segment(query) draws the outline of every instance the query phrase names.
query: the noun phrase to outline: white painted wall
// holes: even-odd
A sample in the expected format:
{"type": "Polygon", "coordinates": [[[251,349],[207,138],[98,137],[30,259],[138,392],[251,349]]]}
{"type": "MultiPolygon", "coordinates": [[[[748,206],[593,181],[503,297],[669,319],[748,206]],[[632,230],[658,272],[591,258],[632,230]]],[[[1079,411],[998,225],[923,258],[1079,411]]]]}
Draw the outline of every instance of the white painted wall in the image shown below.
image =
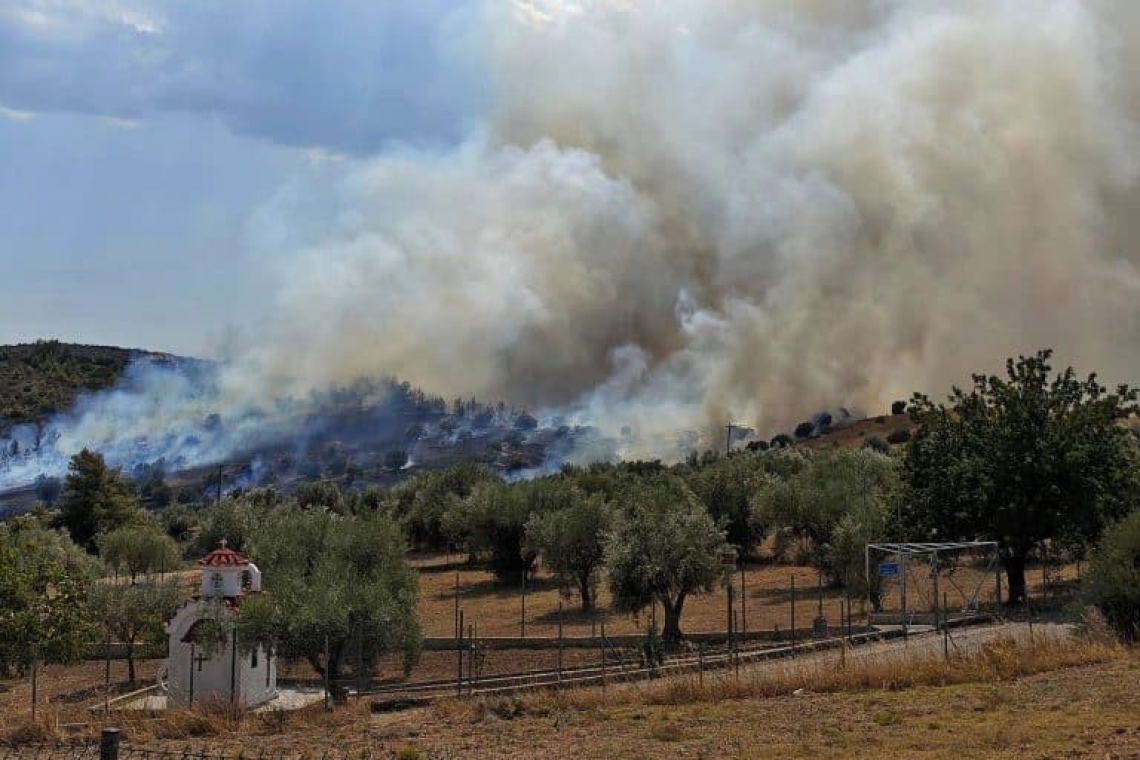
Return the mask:
{"type": "Polygon", "coordinates": [[[238,597],[245,593],[253,593],[261,591],[261,573],[255,564],[251,563],[243,566],[229,567],[203,567],[200,589],[200,595],[204,598],[219,596],[224,597],[238,597]],[[249,588],[244,588],[243,575],[248,576],[249,588]]]}
{"type": "Polygon", "coordinates": [[[214,699],[228,702],[233,698],[239,707],[251,707],[263,703],[276,696],[276,658],[269,658],[263,648],[257,648],[255,668],[253,655],[234,651],[231,639],[216,648],[209,657],[198,658],[204,654],[203,649],[181,641],[197,620],[201,618],[208,602],[198,601],[189,604],[178,612],[168,625],[169,641],[169,654],[167,662],[167,702],[173,706],[184,706],[214,699]]]}

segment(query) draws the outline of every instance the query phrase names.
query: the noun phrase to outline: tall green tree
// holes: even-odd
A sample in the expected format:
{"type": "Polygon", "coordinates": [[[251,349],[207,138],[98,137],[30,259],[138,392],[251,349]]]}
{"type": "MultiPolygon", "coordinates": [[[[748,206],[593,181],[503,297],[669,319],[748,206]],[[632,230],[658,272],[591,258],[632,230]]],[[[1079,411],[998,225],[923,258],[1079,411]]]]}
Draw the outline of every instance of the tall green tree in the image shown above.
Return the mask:
{"type": "Polygon", "coordinates": [[[664,612],[662,635],[666,642],[677,643],[682,637],[680,622],[685,602],[690,595],[712,591],[731,569],[721,564],[722,556],[734,550],[698,498],[679,477],[671,475],[650,475],[632,482],[619,494],[617,515],[606,545],[606,561],[614,607],[620,611],[637,613],[655,602],[661,602],[664,612]]]}
{"type": "Polygon", "coordinates": [[[125,584],[104,579],[91,585],[87,591],[89,609],[92,619],[104,632],[107,637],[125,645],[128,667],[128,680],[133,684],[136,680],[136,647],[140,644],[159,644],[164,640],[163,622],[173,615],[183,598],[175,581],[159,581],[151,579],[125,584]]]}
{"type": "Polygon", "coordinates": [[[932,530],[946,539],[972,538],[996,540],[1009,585],[1009,603],[1016,605],[1025,602],[1025,565],[1032,551],[1045,539],[1096,541],[1105,524],[1133,509],[1138,496],[1138,459],[1133,443],[1120,421],[1138,411],[1136,390],[1122,384],[1112,391],[1098,383],[1095,373],[1081,380],[1071,367],[1054,374],[1050,362],[1052,352],[1044,349],[1033,356],[1007,360],[1005,377],[974,375],[972,389],[954,388],[946,404],[936,404],[922,394],[915,394],[908,412],[920,427],[907,446],[903,474],[908,488],[906,523],[924,537],[932,530]]]}
{"type": "Polygon", "coordinates": [[[597,583],[604,556],[605,539],[612,519],[612,506],[606,502],[601,494],[587,495],[575,488],[567,488],[564,493],[568,503],[555,511],[531,515],[525,526],[524,555],[533,552],[541,554],[545,566],[552,570],[564,593],[568,595],[571,588],[576,589],[580,598],[582,611],[588,613],[595,609],[597,583]]]}
{"type": "Polygon", "coordinates": [[[386,516],[374,513],[353,517],[315,510],[283,509],[273,513],[251,541],[248,551],[263,573],[265,593],[245,597],[238,616],[239,644],[247,650],[258,644],[287,660],[306,661],[334,685],[343,674],[346,658],[359,654],[370,669],[380,654],[391,651],[402,652],[407,669],[418,660],[423,640],[416,615],[417,577],[406,562],[404,538],[397,523],[386,516]]]}
{"type": "Polygon", "coordinates": [[[62,493],[58,501],[57,525],[66,529],[74,542],[92,553],[97,552],[96,535],[116,529],[138,520],[142,514],[138,500],[129,483],[116,471],[108,468],[101,454],[84,449],[72,457],[62,493]]]}
{"type": "Polygon", "coordinates": [[[34,661],[77,663],[89,650],[96,638],[96,630],[89,616],[86,600],[86,588],[90,578],[88,565],[76,558],[77,552],[66,537],[44,529],[31,518],[23,518],[0,525],[0,671],[5,673],[13,666],[24,672],[34,661]]]}

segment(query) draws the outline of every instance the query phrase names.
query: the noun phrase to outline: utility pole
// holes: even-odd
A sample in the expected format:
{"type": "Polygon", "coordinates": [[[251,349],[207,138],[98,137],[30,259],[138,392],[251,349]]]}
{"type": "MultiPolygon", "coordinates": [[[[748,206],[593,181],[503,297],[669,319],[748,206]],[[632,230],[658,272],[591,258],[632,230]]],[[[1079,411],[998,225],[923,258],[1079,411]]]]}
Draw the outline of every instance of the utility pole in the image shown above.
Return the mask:
{"type": "Polygon", "coordinates": [[[222,496],[223,474],[223,465],[219,463],[217,474],[217,485],[216,506],[220,505],[222,496]]]}
{"type": "Polygon", "coordinates": [[[732,432],[735,428],[742,428],[742,426],[732,423],[728,423],[726,426],[726,457],[731,452],[732,432]]]}

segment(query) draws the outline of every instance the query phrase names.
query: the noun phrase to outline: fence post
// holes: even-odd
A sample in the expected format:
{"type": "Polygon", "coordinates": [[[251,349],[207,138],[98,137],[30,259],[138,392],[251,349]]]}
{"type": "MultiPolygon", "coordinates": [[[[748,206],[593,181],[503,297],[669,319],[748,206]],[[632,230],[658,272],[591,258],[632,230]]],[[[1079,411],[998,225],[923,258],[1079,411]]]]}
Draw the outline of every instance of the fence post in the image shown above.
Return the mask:
{"type": "Polygon", "coordinates": [[[463,680],[463,650],[464,620],[464,611],[460,609],[458,619],[458,635],[456,644],[457,658],[458,662],[457,667],[457,696],[462,698],[463,680]]]}
{"type": "MultiPolygon", "coordinates": [[[[230,689],[230,701],[231,705],[236,706],[237,702],[238,687],[237,682],[237,626],[235,622],[231,628],[231,671],[230,676],[231,680],[230,689]]],[[[327,635],[326,638],[326,674],[328,667],[328,652],[327,635]]]]}
{"type": "Polygon", "coordinates": [[[330,705],[330,646],[327,632],[324,636],[324,671],[323,675],[324,687],[324,709],[328,710],[330,705]]]}
{"type": "Polygon", "coordinates": [[[31,678],[31,714],[33,722],[36,718],[37,714],[38,690],[38,657],[33,659],[32,663],[31,678]]]}
{"type": "Polygon", "coordinates": [[[100,740],[100,760],[118,760],[120,741],[120,729],[112,727],[102,729],[100,740]]]}
{"type": "Polygon", "coordinates": [[[606,653],[605,649],[606,645],[605,632],[605,625],[603,621],[601,625],[601,637],[599,642],[601,655],[600,659],[601,663],[601,678],[603,694],[604,696],[607,681],[606,664],[606,653]]]}
{"type": "Polygon", "coordinates": [[[794,652],[796,645],[795,605],[795,576],[793,572],[791,576],[790,595],[790,618],[791,640],[791,646],[794,652]]]}
{"type": "Polygon", "coordinates": [[[467,632],[469,649],[468,656],[468,668],[467,672],[468,692],[469,697],[473,696],[474,683],[474,669],[475,649],[476,645],[474,631],[474,624],[468,624],[467,632]]]}
{"type": "Polygon", "coordinates": [[[740,596],[741,630],[747,637],[746,600],[746,594],[745,567],[742,560],[740,567],[741,592],[740,596]]]}

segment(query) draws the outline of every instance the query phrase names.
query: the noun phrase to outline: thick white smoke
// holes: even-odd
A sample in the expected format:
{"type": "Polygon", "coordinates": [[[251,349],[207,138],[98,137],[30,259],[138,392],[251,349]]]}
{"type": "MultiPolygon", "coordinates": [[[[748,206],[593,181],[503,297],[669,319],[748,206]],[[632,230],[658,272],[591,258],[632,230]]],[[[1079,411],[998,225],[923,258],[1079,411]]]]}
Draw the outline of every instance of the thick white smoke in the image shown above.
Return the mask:
{"type": "MultiPolygon", "coordinates": [[[[223,407],[391,373],[440,394],[524,403],[598,426],[624,441],[627,454],[672,455],[680,430],[721,434],[730,419],[771,435],[826,407],[876,413],[915,390],[938,394],[976,370],[997,369],[1006,356],[1054,346],[1061,361],[1132,383],[1140,366],[1140,193],[1140,5],[1131,0],[519,0],[497,0],[463,16],[457,45],[494,79],[479,132],[453,150],[432,153],[394,150],[367,160],[333,160],[314,178],[296,180],[261,210],[252,229],[256,243],[283,262],[274,321],[250,334],[221,381],[223,407]]],[[[200,419],[208,405],[197,400],[191,413],[156,413],[123,428],[141,436],[165,417],[200,419]]]]}
{"type": "Polygon", "coordinates": [[[873,413],[917,389],[938,393],[973,370],[995,368],[1006,356],[1052,345],[1063,359],[1125,381],[1136,378],[1138,195],[1138,12],[1129,1],[671,0],[656,2],[521,0],[489,7],[472,35],[496,85],[485,131],[452,154],[377,158],[347,172],[330,201],[291,201],[287,210],[310,228],[317,213],[326,233],[292,261],[280,298],[279,321],[259,365],[281,373],[303,361],[307,378],[317,383],[390,371],[440,391],[573,409],[612,431],[630,423],[649,449],[682,427],[710,430],[732,418],[774,433],[818,409],[842,405],[873,413]]]}

